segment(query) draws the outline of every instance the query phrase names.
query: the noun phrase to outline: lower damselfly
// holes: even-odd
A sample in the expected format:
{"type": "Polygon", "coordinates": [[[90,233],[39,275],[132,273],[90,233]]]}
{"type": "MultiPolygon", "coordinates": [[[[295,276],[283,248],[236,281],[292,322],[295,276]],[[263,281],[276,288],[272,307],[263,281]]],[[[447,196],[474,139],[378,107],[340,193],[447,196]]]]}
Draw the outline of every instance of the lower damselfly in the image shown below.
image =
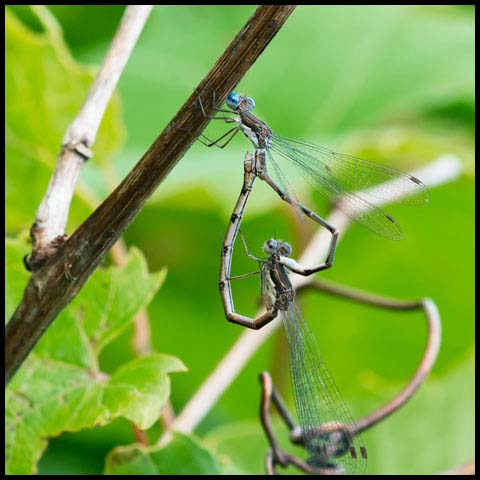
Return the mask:
{"type": "MultiPolygon", "coordinates": [[[[263,326],[281,314],[288,345],[290,370],[293,394],[304,447],[308,454],[307,463],[310,467],[326,474],[350,474],[363,472],[366,465],[367,453],[360,436],[355,434],[355,424],[350,413],[321,357],[317,343],[295,302],[295,291],[289,279],[289,272],[304,274],[307,270],[290,257],[292,250],[288,243],[270,238],[262,248],[268,256],[262,259],[254,256],[244,244],[248,255],[259,263],[259,271],[261,278],[261,293],[267,312],[254,319],[236,313],[228,319],[237,323],[263,326]]],[[[241,278],[246,275],[229,278],[228,282],[236,278],[241,278]]]]}

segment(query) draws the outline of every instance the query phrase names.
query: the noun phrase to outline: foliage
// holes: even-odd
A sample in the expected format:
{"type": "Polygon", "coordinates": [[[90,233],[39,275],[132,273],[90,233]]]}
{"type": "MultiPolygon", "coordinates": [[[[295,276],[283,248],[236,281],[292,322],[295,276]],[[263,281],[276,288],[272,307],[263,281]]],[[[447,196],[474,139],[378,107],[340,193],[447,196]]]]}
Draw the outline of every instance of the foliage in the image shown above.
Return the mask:
{"type": "MultiPolygon", "coordinates": [[[[183,363],[171,355],[153,354],[124,363],[109,376],[99,369],[99,356],[104,347],[115,339],[129,324],[135,314],[149,302],[164,280],[165,271],[149,275],[143,255],[133,248],[125,267],[96,271],[80,294],[59,316],[10,383],[6,391],[6,469],[8,473],[24,474],[34,472],[36,463],[46,446],[46,439],[59,435],[62,431],[74,431],[103,425],[120,416],[127,418],[143,429],[149,428],[158,418],[162,408],[169,398],[170,388],[168,373],[185,370],[183,363]]],[[[14,288],[9,276],[16,269],[8,267],[19,264],[27,245],[9,240],[6,247],[7,261],[7,280],[12,298],[20,298],[22,292],[14,288]]]]}
{"type": "MultiPolygon", "coordinates": [[[[354,225],[339,245],[335,268],[323,274],[326,278],[382,294],[402,298],[432,297],[442,315],[443,343],[434,372],[412,401],[398,414],[363,436],[370,456],[368,473],[435,473],[464,462],[473,456],[473,229],[474,29],[473,10],[459,7],[363,6],[299,6],[238,87],[257,101],[256,112],[280,134],[317,142],[341,151],[409,170],[449,152],[462,159],[465,174],[455,182],[432,190],[430,204],[424,208],[391,207],[387,210],[400,221],[407,239],[397,243],[378,238],[354,225]]],[[[210,150],[195,144],[155,194],[125,234],[126,243],[133,245],[127,266],[98,269],[71,305],[57,318],[7,389],[7,472],[16,473],[55,473],[144,473],[221,472],[262,473],[266,443],[257,418],[259,396],[258,371],[269,369],[288,400],[288,373],[283,335],[277,334],[263,346],[196,430],[198,437],[178,436],[164,449],[156,444],[161,429],[156,421],[167,398],[178,413],[243,330],[224,321],[217,286],[219,254],[227,219],[241,184],[241,162],[248,145],[239,137],[226,150],[210,150]],[[131,349],[133,315],[148,305],[154,350],[161,353],[135,359],[131,349]],[[151,446],[145,450],[134,443],[130,420],[146,430],[151,446]],[[189,373],[173,376],[171,393],[169,373],[182,370],[188,365],[189,373]]],[[[66,128],[83,102],[95,70],[82,64],[100,64],[121,13],[118,6],[51,6],[56,18],[46,9],[18,6],[6,8],[6,251],[6,321],[18,303],[28,276],[20,259],[30,248],[23,240],[47,185],[66,128]]],[[[156,6],[119,82],[119,91],[110,104],[93,148],[95,157],[84,166],[68,220],[70,234],[138,160],[253,11],[253,6],[156,6]]],[[[321,346],[323,357],[355,415],[363,415],[387,400],[404,385],[416,365],[424,344],[423,320],[420,314],[390,314],[321,295],[308,295],[301,307],[321,346]]],[[[254,252],[271,235],[290,240],[296,256],[314,229],[307,221],[302,224],[261,184],[253,194],[242,228],[254,252]]],[[[258,286],[254,278],[234,286],[239,311],[253,313],[258,286]]],[[[234,259],[234,273],[252,271],[252,266],[239,249],[234,259]]],[[[293,180],[299,197],[310,197],[308,186],[293,180]]],[[[327,206],[314,196],[305,201],[326,214],[327,206]]],[[[206,132],[213,138],[222,128],[213,124],[206,132]]]]}
{"type": "Polygon", "coordinates": [[[128,475],[142,474],[146,475],[189,474],[200,475],[221,473],[221,466],[212,453],[192,438],[176,433],[173,440],[164,447],[157,447],[143,448],[137,444],[125,447],[119,447],[113,450],[106,459],[105,474],[128,475]]]}
{"type": "MultiPolygon", "coordinates": [[[[8,207],[6,226],[7,230],[13,232],[30,227],[37,207],[46,189],[66,128],[80,108],[94,76],[93,69],[80,66],[72,58],[62,39],[60,28],[55,19],[45,9],[37,10],[46,29],[45,33],[33,33],[20,23],[10,11],[6,8],[6,55],[8,62],[5,81],[6,85],[6,200],[8,207]],[[29,195],[25,195],[25,185],[28,185],[29,195]]],[[[119,100],[116,95],[111,102],[103,119],[95,146],[95,162],[105,165],[120,146],[124,135],[120,112],[119,100]]],[[[74,225],[78,225],[96,203],[95,184],[88,184],[82,177],[74,200],[69,221],[74,225]]]]}

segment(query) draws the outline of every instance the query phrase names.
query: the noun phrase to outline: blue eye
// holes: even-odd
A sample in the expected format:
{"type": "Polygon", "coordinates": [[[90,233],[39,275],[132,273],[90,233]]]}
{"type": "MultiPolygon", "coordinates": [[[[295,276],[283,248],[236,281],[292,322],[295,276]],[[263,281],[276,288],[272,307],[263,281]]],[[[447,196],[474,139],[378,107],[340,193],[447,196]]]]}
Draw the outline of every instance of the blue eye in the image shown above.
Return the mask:
{"type": "Polygon", "coordinates": [[[228,96],[226,102],[229,107],[233,109],[235,109],[238,107],[240,100],[240,98],[238,94],[234,92],[231,92],[228,96]]]}

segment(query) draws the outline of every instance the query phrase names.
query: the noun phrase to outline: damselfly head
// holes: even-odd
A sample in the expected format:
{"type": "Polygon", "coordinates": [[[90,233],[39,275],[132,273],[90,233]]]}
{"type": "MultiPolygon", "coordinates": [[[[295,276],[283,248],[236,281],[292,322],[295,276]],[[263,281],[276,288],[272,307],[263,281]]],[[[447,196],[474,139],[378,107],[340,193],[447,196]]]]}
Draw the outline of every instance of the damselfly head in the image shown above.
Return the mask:
{"type": "Polygon", "coordinates": [[[250,97],[246,97],[239,95],[235,92],[231,92],[228,96],[226,102],[227,106],[231,108],[232,110],[237,111],[237,110],[250,111],[255,108],[255,101],[250,97]]]}
{"type": "Polygon", "coordinates": [[[292,251],[291,247],[288,243],[273,239],[270,239],[264,243],[263,248],[264,252],[271,255],[274,254],[278,254],[282,256],[286,256],[287,257],[291,255],[292,251]]]}

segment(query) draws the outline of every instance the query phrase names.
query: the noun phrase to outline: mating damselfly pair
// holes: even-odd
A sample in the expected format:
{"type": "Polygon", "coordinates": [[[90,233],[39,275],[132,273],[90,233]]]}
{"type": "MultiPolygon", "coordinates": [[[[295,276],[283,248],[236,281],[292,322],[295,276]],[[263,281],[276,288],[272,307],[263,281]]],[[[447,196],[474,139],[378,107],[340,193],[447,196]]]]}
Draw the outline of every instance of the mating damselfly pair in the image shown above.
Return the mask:
{"type": "MultiPolygon", "coordinates": [[[[338,236],[338,230],[313,211],[299,202],[290,187],[290,183],[279,165],[279,160],[286,160],[295,166],[313,187],[329,200],[341,200],[337,205],[344,213],[372,231],[387,238],[397,240],[402,239],[402,232],[397,222],[373,203],[371,197],[389,200],[392,196],[402,198],[403,203],[420,204],[428,202],[428,190],[418,178],[394,169],[335,152],[304,141],[288,139],[275,134],[269,126],[252,113],[255,105],[254,99],[231,92],[226,102],[231,111],[214,107],[218,114],[237,113],[236,117],[221,115],[210,118],[236,124],[217,140],[212,141],[202,134],[200,141],[208,146],[224,148],[240,130],[251,142],[255,149],[255,154],[247,153],[244,163],[244,181],[223,243],[219,284],[226,317],[230,321],[255,329],[261,328],[281,314],[289,347],[289,361],[295,404],[302,432],[303,443],[308,455],[307,463],[313,472],[327,474],[363,472],[368,455],[361,439],[356,433],[352,417],[321,358],[317,344],[294,301],[295,292],[289,279],[289,272],[307,276],[332,267],[338,236]],[[265,259],[256,258],[247,251],[259,263],[261,279],[261,289],[266,311],[254,319],[235,312],[231,286],[231,265],[233,249],[248,198],[257,177],[266,182],[284,201],[328,230],[331,236],[327,258],[319,266],[304,268],[290,257],[291,249],[288,243],[271,239],[264,244],[265,259]],[[275,181],[270,175],[270,170],[276,177],[275,181]]],[[[199,95],[199,105],[206,116],[203,104],[199,95]]]]}

